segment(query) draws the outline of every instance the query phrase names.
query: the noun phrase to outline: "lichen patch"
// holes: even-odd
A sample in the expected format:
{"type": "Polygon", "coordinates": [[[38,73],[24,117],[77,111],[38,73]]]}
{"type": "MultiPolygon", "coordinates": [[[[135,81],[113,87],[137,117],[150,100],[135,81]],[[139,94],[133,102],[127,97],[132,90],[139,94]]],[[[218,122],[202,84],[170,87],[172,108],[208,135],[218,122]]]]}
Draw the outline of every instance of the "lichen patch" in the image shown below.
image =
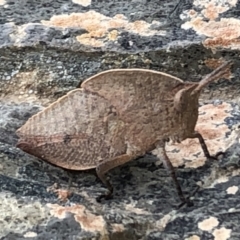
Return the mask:
{"type": "MultiPolygon", "coordinates": [[[[226,103],[221,104],[217,105],[210,104],[204,105],[199,108],[199,116],[196,127],[195,129],[201,133],[211,154],[226,150],[226,144],[225,146],[226,137],[226,133],[230,131],[227,125],[224,121],[226,118],[230,116],[230,112],[232,108],[230,104],[226,103]]],[[[173,144],[171,143],[166,146],[166,150],[168,155],[171,160],[172,164],[176,167],[184,165],[187,167],[192,167],[196,168],[204,165],[206,160],[199,142],[198,139],[187,139],[178,144],[177,143],[173,144]]]]}
{"type": "Polygon", "coordinates": [[[26,232],[23,236],[26,238],[32,238],[37,237],[37,233],[36,232],[28,231],[30,232],[26,232]]]}
{"type": "Polygon", "coordinates": [[[89,45],[95,47],[103,47],[104,45],[103,41],[98,39],[93,38],[92,39],[91,34],[83,34],[81,35],[76,37],[79,42],[84,45],[88,45],[89,47],[89,45]]]}
{"type": "Polygon", "coordinates": [[[78,36],[76,38],[81,44],[99,47],[104,46],[104,42],[108,40],[113,41],[117,40],[118,34],[118,29],[122,29],[126,31],[145,36],[161,35],[165,35],[167,33],[164,31],[159,31],[151,29],[152,24],[156,24],[156,20],[151,24],[144,21],[140,20],[133,22],[129,22],[127,18],[123,14],[118,14],[111,18],[95,11],[92,10],[84,13],[73,13],[69,15],[62,15],[54,16],[48,21],[42,21],[42,24],[53,27],[70,28],[81,28],[86,30],[89,32],[78,36]]]}
{"type": "Polygon", "coordinates": [[[239,189],[238,186],[233,186],[231,187],[230,187],[226,190],[228,194],[236,194],[236,193],[238,190],[239,189]]]}
{"type": "Polygon", "coordinates": [[[213,232],[214,240],[225,240],[230,239],[232,230],[230,229],[224,228],[226,227],[223,227],[219,229],[215,229],[213,232]]]}
{"type": "Polygon", "coordinates": [[[204,231],[211,231],[211,230],[219,225],[219,220],[218,222],[217,218],[213,217],[209,217],[208,219],[203,220],[203,221],[198,223],[198,228],[204,231]]]}
{"type": "Polygon", "coordinates": [[[215,185],[222,183],[228,182],[229,181],[229,177],[225,176],[216,176],[219,174],[215,171],[212,171],[211,175],[207,178],[209,178],[209,180],[205,180],[205,184],[204,185],[206,186],[203,186],[207,188],[211,188],[215,187],[215,185]],[[208,183],[210,183],[211,182],[210,186],[208,183]]]}
{"type": "MultiPolygon", "coordinates": [[[[204,61],[204,62],[207,67],[213,70],[217,68],[225,62],[225,60],[220,58],[221,59],[217,58],[219,59],[211,58],[209,58],[204,61]]],[[[232,74],[231,69],[227,69],[229,70],[223,75],[222,74],[222,78],[228,79],[230,80],[232,76],[232,74]]]]}
{"type": "Polygon", "coordinates": [[[45,224],[48,219],[50,218],[49,211],[46,207],[39,202],[35,201],[31,201],[27,200],[23,197],[20,199],[18,199],[11,194],[2,192],[0,194],[0,210],[1,208],[0,221],[1,225],[0,230],[0,238],[4,237],[11,232],[17,233],[21,233],[31,229],[38,224],[45,224]]]}
{"type": "Polygon", "coordinates": [[[211,20],[213,20],[219,17],[219,14],[224,12],[228,10],[228,7],[224,6],[218,6],[217,4],[217,6],[212,2],[211,2],[207,4],[205,9],[203,9],[201,13],[203,14],[203,16],[211,20]]]}
{"type": "Polygon", "coordinates": [[[193,1],[193,5],[194,5],[198,7],[203,7],[201,8],[205,7],[206,8],[209,4],[213,4],[217,6],[218,6],[220,3],[222,7],[222,5],[231,6],[235,6],[237,4],[237,0],[220,0],[222,1],[214,0],[195,0],[193,1]]]}
{"type": "Polygon", "coordinates": [[[102,216],[98,216],[93,214],[85,208],[85,206],[77,204],[79,205],[68,206],[64,207],[57,204],[47,204],[48,207],[51,208],[50,213],[55,217],[57,217],[61,219],[65,218],[67,215],[67,213],[71,213],[74,214],[75,219],[81,226],[85,231],[89,231],[93,232],[97,231],[102,233],[104,234],[106,230],[106,224],[102,216]]]}
{"type": "Polygon", "coordinates": [[[56,189],[54,192],[58,195],[58,199],[60,199],[62,201],[67,201],[68,199],[72,194],[72,192],[68,190],[62,189],[56,189]]]}
{"type": "Polygon", "coordinates": [[[85,7],[90,5],[91,4],[91,0],[72,0],[72,2],[83,6],[85,7]]]}
{"type": "Polygon", "coordinates": [[[124,232],[125,230],[125,228],[123,224],[111,224],[113,232],[124,232]]]}
{"type": "Polygon", "coordinates": [[[196,235],[193,235],[189,237],[184,239],[185,240],[200,240],[200,237],[196,235]]]}
{"type": "Polygon", "coordinates": [[[67,189],[63,189],[59,188],[57,183],[54,183],[53,185],[47,188],[48,193],[49,192],[53,192],[57,194],[59,200],[60,199],[61,201],[65,201],[64,202],[68,200],[68,199],[72,194],[72,192],[71,191],[67,189]]]}
{"type": "Polygon", "coordinates": [[[165,216],[160,219],[156,221],[155,225],[158,230],[163,231],[169,222],[171,221],[172,217],[170,214],[166,214],[165,216]]]}
{"type": "Polygon", "coordinates": [[[237,2],[236,0],[228,1],[225,0],[220,2],[215,0],[211,0],[209,1],[194,1],[194,5],[200,8],[202,8],[201,12],[197,13],[192,9],[185,12],[181,17],[190,20],[185,22],[182,26],[182,28],[187,29],[191,28],[196,31],[197,35],[205,35],[207,38],[203,42],[205,47],[214,49],[218,47],[237,49],[240,47],[240,43],[239,39],[240,33],[240,20],[235,18],[221,18],[219,21],[220,14],[226,12],[231,8],[236,6],[237,2]]]}
{"type": "Polygon", "coordinates": [[[221,38],[227,40],[232,40],[238,38],[240,34],[240,30],[239,28],[240,24],[240,20],[239,19],[231,18],[223,18],[219,20],[221,21],[211,21],[205,22],[202,18],[198,17],[198,18],[192,20],[191,23],[192,28],[200,35],[206,35],[207,37],[216,38],[214,39],[221,38]]]}
{"type": "Polygon", "coordinates": [[[132,212],[136,214],[149,214],[149,212],[148,212],[143,209],[137,208],[132,204],[126,204],[125,209],[130,212],[132,212]]]}

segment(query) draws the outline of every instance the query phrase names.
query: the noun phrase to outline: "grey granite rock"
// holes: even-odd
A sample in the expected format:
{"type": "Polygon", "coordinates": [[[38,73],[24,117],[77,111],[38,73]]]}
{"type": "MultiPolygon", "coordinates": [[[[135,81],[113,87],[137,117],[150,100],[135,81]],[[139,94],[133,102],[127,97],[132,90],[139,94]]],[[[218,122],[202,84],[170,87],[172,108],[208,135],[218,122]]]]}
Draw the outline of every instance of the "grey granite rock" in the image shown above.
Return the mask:
{"type": "Polygon", "coordinates": [[[239,35],[240,23],[238,19],[239,3],[235,1],[189,1],[181,0],[177,9],[173,12],[178,1],[141,0],[127,1],[92,1],[88,0],[30,1],[0,0],[0,138],[0,239],[111,239],[115,240],[142,239],[146,240],[165,239],[240,239],[239,222],[240,218],[239,189],[240,178],[239,173],[240,145],[239,140],[231,129],[240,121],[239,98],[240,89],[239,72],[239,35]],[[17,141],[15,130],[19,127],[31,116],[67,92],[79,86],[82,81],[92,75],[106,69],[138,67],[163,71],[186,80],[197,81],[226,59],[231,59],[235,62],[232,71],[233,77],[231,81],[221,80],[211,85],[204,91],[201,101],[201,121],[199,127],[203,122],[211,152],[222,149],[226,152],[218,162],[210,162],[203,159],[199,149],[188,147],[196,152],[187,154],[187,145],[169,147],[178,178],[186,194],[190,193],[200,186],[200,190],[191,198],[195,206],[178,209],[175,207],[179,202],[170,177],[151,153],[130,163],[113,170],[108,174],[115,188],[114,199],[99,204],[94,199],[106,190],[92,171],[82,172],[71,172],[58,168],[29,155],[14,147],[17,141]],[[69,183],[72,178],[71,190],[67,190],[69,183]]]}

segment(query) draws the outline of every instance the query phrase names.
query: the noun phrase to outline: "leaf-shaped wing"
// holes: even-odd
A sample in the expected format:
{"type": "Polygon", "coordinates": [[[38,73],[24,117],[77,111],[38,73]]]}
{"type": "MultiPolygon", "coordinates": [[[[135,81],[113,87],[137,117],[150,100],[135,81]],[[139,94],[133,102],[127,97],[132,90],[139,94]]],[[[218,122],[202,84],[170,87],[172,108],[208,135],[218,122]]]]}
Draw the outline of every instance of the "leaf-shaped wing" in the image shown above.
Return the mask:
{"type": "Polygon", "coordinates": [[[122,132],[125,125],[118,121],[118,118],[114,116],[112,105],[105,99],[97,94],[88,92],[82,89],[78,89],[72,91],[42,111],[30,118],[21,128],[17,130],[17,134],[20,138],[17,146],[27,152],[31,154],[44,159],[54,164],[65,168],[78,170],[83,169],[94,168],[98,163],[116,155],[125,153],[126,149],[122,132]]]}

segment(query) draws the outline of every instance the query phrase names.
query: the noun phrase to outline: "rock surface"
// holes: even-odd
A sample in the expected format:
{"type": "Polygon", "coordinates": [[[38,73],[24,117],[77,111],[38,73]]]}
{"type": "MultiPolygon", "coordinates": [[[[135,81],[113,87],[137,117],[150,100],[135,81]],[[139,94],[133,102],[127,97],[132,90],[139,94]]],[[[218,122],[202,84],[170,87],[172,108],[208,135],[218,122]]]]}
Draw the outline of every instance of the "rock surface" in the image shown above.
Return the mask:
{"type": "Polygon", "coordinates": [[[240,142],[238,136],[238,125],[240,118],[239,95],[240,91],[239,70],[239,24],[238,13],[240,5],[236,0],[228,1],[211,0],[207,1],[180,1],[177,9],[173,12],[177,2],[152,0],[120,1],[62,0],[51,2],[43,0],[35,1],[24,1],[0,0],[0,90],[1,98],[0,111],[1,115],[0,136],[0,239],[144,239],[148,240],[161,239],[240,239],[239,222],[240,218],[239,191],[240,142]],[[206,161],[197,143],[189,139],[178,145],[168,145],[168,153],[176,169],[178,178],[186,194],[190,193],[200,186],[200,190],[192,197],[195,206],[175,209],[179,202],[175,189],[168,174],[151,153],[130,163],[111,171],[109,175],[115,188],[114,199],[99,204],[94,199],[106,190],[96,178],[94,171],[82,172],[70,172],[53,166],[29,155],[14,147],[17,141],[15,131],[32,115],[70,90],[78,87],[83,80],[96,73],[106,69],[135,67],[152,69],[169,73],[185,80],[197,81],[226,59],[232,59],[234,63],[231,81],[221,80],[209,86],[202,95],[199,120],[197,127],[206,140],[212,154],[220,150],[225,152],[219,161],[206,161]],[[69,179],[72,179],[71,189],[67,190],[69,179]]]}

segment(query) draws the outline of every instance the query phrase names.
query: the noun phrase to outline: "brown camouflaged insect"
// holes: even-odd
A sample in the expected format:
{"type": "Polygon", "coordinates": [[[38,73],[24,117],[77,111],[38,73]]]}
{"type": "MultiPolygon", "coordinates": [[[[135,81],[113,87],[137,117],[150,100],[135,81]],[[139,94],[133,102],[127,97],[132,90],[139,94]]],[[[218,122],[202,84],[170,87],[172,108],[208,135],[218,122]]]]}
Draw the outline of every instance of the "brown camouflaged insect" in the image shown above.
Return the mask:
{"type": "Polygon", "coordinates": [[[110,170],[157,148],[159,157],[170,172],[176,186],[180,199],[184,202],[189,202],[184,196],[175,175],[174,169],[165,151],[165,143],[170,139],[177,143],[189,138],[198,138],[207,159],[211,157],[202,136],[194,130],[198,117],[198,100],[202,89],[209,83],[218,79],[229,71],[231,65],[230,61],[223,64],[204,78],[199,83],[189,82],[184,82],[179,78],[160,72],[142,69],[117,69],[102,72],[88,79],[82,83],[81,88],[72,91],[29,119],[16,133],[20,137],[17,146],[24,151],[63,168],[75,170],[82,170],[95,168],[98,176],[110,191],[105,195],[100,195],[99,200],[103,197],[108,198],[112,195],[113,187],[106,178],[105,174],[110,170]]]}

